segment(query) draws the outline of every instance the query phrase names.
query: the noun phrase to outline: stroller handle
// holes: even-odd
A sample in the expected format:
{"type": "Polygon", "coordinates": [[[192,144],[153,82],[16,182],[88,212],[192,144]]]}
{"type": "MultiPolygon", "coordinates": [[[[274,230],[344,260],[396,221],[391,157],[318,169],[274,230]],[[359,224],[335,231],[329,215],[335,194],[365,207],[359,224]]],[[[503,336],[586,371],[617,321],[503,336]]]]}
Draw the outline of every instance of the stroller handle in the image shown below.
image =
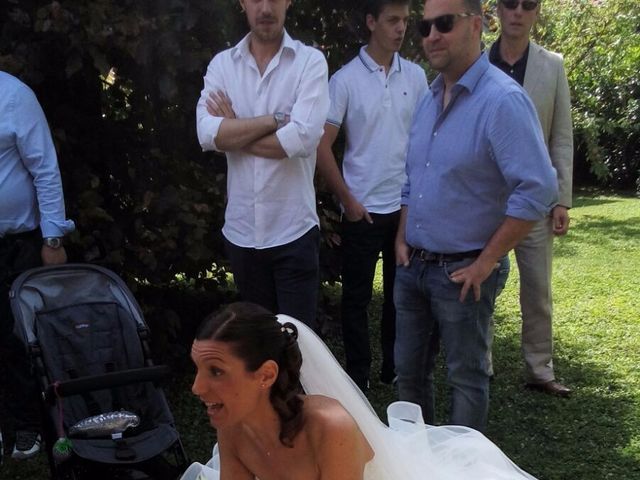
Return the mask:
{"type": "Polygon", "coordinates": [[[169,377],[171,370],[168,366],[164,365],[153,366],[112,372],[100,375],[88,376],[76,379],[50,384],[45,391],[45,400],[49,402],[53,401],[57,397],[66,397],[92,391],[108,389],[137,383],[148,382],[157,382],[165,379],[169,377]]]}

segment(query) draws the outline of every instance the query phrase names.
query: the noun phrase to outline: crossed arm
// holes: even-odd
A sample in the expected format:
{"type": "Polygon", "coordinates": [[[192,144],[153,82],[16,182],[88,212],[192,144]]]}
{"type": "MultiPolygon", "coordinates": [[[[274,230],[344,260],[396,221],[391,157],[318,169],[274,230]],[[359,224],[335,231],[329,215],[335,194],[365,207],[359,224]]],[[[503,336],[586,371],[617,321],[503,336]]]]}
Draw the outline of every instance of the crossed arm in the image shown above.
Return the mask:
{"type": "Polygon", "coordinates": [[[275,133],[278,125],[273,115],[266,115],[250,118],[237,118],[230,99],[224,91],[212,92],[206,100],[207,112],[211,115],[224,118],[220,126],[215,141],[217,147],[223,151],[243,151],[250,154],[266,158],[277,159],[285,158],[287,155],[275,133]]]}
{"type": "Polygon", "coordinates": [[[300,77],[295,89],[271,93],[284,97],[276,101],[284,113],[288,114],[284,124],[278,124],[273,116],[274,112],[267,112],[262,116],[238,118],[229,96],[229,86],[222,73],[225,68],[223,58],[219,55],[212,60],[205,76],[205,87],[198,102],[196,112],[198,139],[204,150],[216,150],[226,152],[244,152],[260,157],[274,159],[290,159],[310,157],[316,151],[329,106],[327,86],[327,68],[326,61],[320,52],[313,51],[304,66],[303,71],[294,73],[300,77]],[[291,95],[288,102],[282,99],[291,95]],[[292,106],[289,100],[294,100],[292,106]]]}

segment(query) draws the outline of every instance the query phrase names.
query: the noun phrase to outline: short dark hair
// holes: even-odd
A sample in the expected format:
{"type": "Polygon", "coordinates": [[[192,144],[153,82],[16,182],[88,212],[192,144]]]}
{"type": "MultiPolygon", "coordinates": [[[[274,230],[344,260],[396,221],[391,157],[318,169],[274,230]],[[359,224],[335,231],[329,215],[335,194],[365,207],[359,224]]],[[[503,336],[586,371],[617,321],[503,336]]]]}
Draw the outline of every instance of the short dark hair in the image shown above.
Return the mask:
{"type": "Polygon", "coordinates": [[[294,438],[303,427],[303,402],[299,395],[303,393],[300,381],[300,371],[302,359],[297,340],[297,328],[291,323],[280,324],[275,315],[261,306],[247,302],[232,303],[225,308],[206,317],[196,333],[196,340],[212,340],[222,342],[229,345],[233,353],[244,362],[247,371],[256,372],[268,359],[276,362],[279,368],[278,376],[270,390],[270,401],[279,417],[281,428],[279,438],[284,445],[292,447],[294,438]]]}
{"type": "Polygon", "coordinates": [[[364,18],[366,19],[367,15],[371,15],[377,20],[384,7],[388,5],[410,5],[410,0],[364,0],[364,18]]]}
{"type": "Polygon", "coordinates": [[[480,0],[463,0],[464,5],[467,9],[468,13],[473,13],[478,15],[482,15],[482,1],[480,0]]]}

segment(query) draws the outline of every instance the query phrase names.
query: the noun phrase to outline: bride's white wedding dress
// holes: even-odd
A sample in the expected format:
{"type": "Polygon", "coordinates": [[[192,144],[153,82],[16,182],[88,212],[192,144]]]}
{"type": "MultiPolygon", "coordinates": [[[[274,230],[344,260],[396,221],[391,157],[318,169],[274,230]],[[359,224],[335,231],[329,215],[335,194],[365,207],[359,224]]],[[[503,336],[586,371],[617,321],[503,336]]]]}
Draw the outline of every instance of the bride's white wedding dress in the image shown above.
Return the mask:
{"type": "MultiPolygon", "coordinates": [[[[344,371],[321,339],[303,323],[285,315],[277,315],[280,323],[291,322],[298,328],[298,341],[302,355],[301,383],[306,393],[324,395],[338,400],[355,420],[374,452],[374,457],[365,467],[364,480],[536,480],[533,476],[523,471],[507,458],[496,445],[480,433],[470,428],[458,426],[429,426],[424,424],[419,406],[405,402],[395,402],[388,407],[389,427],[380,421],[366,398],[344,371]]],[[[216,447],[211,460],[204,466],[198,463],[192,465],[183,476],[182,480],[219,480],[219,460],[216,447]]]]}

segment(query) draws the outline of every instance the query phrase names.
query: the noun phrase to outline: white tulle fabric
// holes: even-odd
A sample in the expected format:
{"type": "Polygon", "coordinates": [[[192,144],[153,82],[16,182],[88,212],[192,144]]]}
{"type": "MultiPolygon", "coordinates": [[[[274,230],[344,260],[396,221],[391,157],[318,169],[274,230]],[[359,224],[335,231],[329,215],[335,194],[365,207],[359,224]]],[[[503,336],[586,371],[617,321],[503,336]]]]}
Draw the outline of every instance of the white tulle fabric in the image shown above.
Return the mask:
{"type": "MultiPolygon", "coordinates": [[[[436,427],[423,424],[420,406],[406,402],[395,402],[388,407],[389,427],[380,421],[367,399],[344,371],[323,341],[303,323],[285,315],[278,315],[278,320],[282,323],[290,322],[298,328],[298,341],[302,355],[301,382],[306,394],[320,394],[338,400],[355,420],[374,452],[374,458],[366,465],[364,480],[536,480],[533,476],[523,471],[507,458],[496,445],[480,433],[470,428],[458,426],[446,426],[436,427]]],[[[219,461],[216,445],[212,458],[206,465],[194,464],[183,475],[182,480],[219,480],[219,461]]]]}

